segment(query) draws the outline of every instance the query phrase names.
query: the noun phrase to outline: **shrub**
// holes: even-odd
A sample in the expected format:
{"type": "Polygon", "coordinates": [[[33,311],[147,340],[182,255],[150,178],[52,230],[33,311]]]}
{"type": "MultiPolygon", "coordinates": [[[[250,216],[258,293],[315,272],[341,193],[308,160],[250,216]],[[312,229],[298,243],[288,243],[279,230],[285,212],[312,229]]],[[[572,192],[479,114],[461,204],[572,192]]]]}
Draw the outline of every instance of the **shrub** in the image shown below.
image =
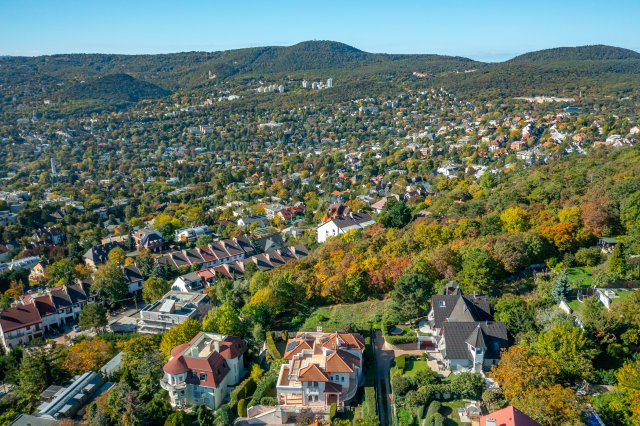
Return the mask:
{"type": "Polygon", "coordinates": [[[480,374],[464,372],[453,375],[451,382],[451,392],[457,394],[463,398],[476,399],[480,398],[485,388],[485,383],[484,379],[480,374]]]}
{"type": "Polygon", "coordinates": [[[427,411],[426,416],[427,421],[431,421],[431,425],[433,423],[433,419],[436,413],[437,414],[438,414],[440,409],[441,409],[441,403],[438,401],[432,401],[429,405],[429,407],[427,411]]]}
{"type": "Polygon", "coordinates": [[[247,416],[247,412],[246,401],[245,399],[240,399],[237,404],[237,413],[239,417],[245,417],[247,416]]]}
{"type": "Polygon", "coordinates": [[[232,406],[239,402],[239,400],[244,399],[252,395],[256,388],[256,384],[254,380],[250,377],[249,377],[238,385],[230,394],[230,400],[229,404],[232,406]]]}
{"type": "Polygon", "coordinates": [[[397,370],[404,372],[404,371],[406,367],[406,355],[402,355],[400,356],[395,358],[395,365],[397,370]]]}
{"type": "Polygon", "coordinates": [[[602,259],[602,255],[599,247],[584,247],[577,250],[575,257],[576,262],[582,266],[595,266],[599,264],[602,259]]]}
{"type": "Polygon", "coordinates": [[[443,426],[445,422],[446,419],[445,418],[441,413],[436,413],[433,417],[433,426],[443,426]]]}
{"type": "Polygon", "coordinates": [[[266,341],[267,351],[269,355],[272,359],[281,359],[281,355],[277,348],[273,338],[273,334],[271,332],[267,332],[266,335],[266,341]]]}
{"type": "Polygon", "coordinates": [[[277,399],[274,397],[264,397],[260,399],[260,404],[266,406],[275,406],[277,402],[277,399]]]}
{"type": "Polygon", "coordinates": [[[409,426],[413,425],[413,419],[414,421],[413,414],[408,409],[401,407],[402,408],[398,408],[397,414],[398,418],[398,425],[401,426],[409,426]]]}
{"type": "Polygon", "coordinates": [[[408,392],[413,389],[413,384],[411,380],[404,376],[395,376],[391,378],[392,391],[394,395],[401,396],[405,395],[408,392]]]}
{"type": "Polygon", "coordinates": [[[336,415],[337,411],[337,405],[336,403],[332,403],[330,406],[329,413],[329,417],[331,421],[333,421],[336,415]]]}
{"type": "Polygon", "coordinates": [[[254,393],[249,405],[252,406],[257,404],[263,397],[267,396],[266,394],[270,389],[275,387],[277,382],[277,376],[269,375],[265,375],[260,381],[257,385],[254,393]]]}
{"type": "Polygon", "coordinates": [[[362,415],[365,421],[367,421],[373,424],[378,424],[378,420],[376,412],[376,404],[375,391],[374,387],[364,387],[364,401],[362,407],[362,415]]]}

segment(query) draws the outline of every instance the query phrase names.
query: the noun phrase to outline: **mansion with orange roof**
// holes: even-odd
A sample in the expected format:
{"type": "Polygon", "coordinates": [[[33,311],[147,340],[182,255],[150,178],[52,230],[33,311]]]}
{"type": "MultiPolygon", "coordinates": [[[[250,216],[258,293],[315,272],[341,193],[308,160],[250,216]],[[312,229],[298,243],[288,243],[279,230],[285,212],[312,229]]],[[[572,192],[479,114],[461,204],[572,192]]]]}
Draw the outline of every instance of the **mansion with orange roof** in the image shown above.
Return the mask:
{"type": "Polygon", "coordinates": [[[303,408],[311,409],[314,413],[327,414],[332,403],[340,409],[355,396],[364,379],[364,354],[365,344],[364,339],[360,334],[350,333],[326,333],[318,332],[302,332],[288,340],[284,355],[287,362],[281,366],[276,388],[278,408],[283,412],[296,412],[303,408]]]}

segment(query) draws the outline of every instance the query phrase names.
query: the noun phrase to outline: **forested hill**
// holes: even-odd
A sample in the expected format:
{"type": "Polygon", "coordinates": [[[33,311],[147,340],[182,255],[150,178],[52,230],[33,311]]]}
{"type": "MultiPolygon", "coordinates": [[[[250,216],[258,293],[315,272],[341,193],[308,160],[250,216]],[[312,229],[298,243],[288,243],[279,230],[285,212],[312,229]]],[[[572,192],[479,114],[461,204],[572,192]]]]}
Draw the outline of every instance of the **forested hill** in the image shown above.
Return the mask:
{"type": "Polygon", "coordinates": [[[83,100],[100,100],[126,102],[134,102],[145,99],[154,99],[168,95],[170,92],[156,85],[135,78],[127,74],[112,74],[87,82],[79,82],[64,90],[64,94],[70,99],[83,100]]]}
{"type": "MultiPolygon", "coordinates": [[[[419,86],[444,87],[461,95],[487,99],[498,97],[541,95],[577,97],[579,93],[594,98],[609,96],[623,97],[640,91],[640,53],[626,49],[601,45],[550,49],[525,54],[501,63],[483,63],[460,57],[422,54],[418,55],[369,53],[345,44],[331,41],[307,41],[291,46],[271,46],[212,52],[190,52],[156,55],[71,54],[34,57],[0,57],[0,84],[9,100],[16,94],[28,93],[35,97],[69,93],[75,99],[102,99],[101,89],[115,78],[108,76],[125,74],[136,80],[125,79],[123,86],[106,99],[120,101],[162,96],[165,90],[175,91],[209,88],[222,81],[250,79],[281,80],[288,77],[316,79],[337,78],[343,89],[364,85],[371,88],[366,95],[377,96],[382,89],[391,90],[388,78],[396,78],[419,86]],[[126,87],[133,90],[132,96],[125,92],[126,87]],[[413,76],[414,71],[420,73],[420,77],[413,76]],[[158,87],[147,86],[144,82],[158,87]]],[[[342,97],[358,96],[359,90],[343,90],[342,97]]]]}
{"type": "Polygon", "coordinates": [[[627,49],[603,45],[590,45],[592,46],[566,47],[556,48],[527,53],[515,57],[507,62],[529,63],[563,61],[600,61],[613,60],[640,59],[640,53],[627,49]]]}

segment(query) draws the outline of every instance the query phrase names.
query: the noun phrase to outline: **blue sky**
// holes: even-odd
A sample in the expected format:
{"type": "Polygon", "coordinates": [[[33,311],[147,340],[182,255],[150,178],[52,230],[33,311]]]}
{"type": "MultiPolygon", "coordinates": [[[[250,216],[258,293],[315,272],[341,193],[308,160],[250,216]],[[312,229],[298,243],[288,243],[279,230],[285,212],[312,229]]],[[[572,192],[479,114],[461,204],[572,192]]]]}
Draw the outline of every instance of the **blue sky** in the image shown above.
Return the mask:
{"type": "Polygon", "coordinates": [[[263,1],[241,0],[227,1],[151,0],[0,0],[0,55],[38,55],[58,53],[164,53],[186,51],[210,51],[269,45],[288,45],[311,39],[340,41],[370,52],[401,53],[433,53],[466,56],[474,59],[490,61],[504,60],[524,52],[553,47],[592,44],[608,44],[640,51],[640,26],[637,18],[640,12],[640,0],[493,0],[349,1],[263,1]]]}

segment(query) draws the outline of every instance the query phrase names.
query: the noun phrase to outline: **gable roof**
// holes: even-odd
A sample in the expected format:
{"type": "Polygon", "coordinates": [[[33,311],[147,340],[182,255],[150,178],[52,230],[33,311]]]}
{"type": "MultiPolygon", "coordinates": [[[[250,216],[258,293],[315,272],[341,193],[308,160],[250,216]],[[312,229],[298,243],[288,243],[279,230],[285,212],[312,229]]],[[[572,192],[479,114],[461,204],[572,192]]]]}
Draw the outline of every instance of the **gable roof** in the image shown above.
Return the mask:
{"type": "Polygon", "coordinates": [[[491,413],[480,418],[480,426],[487,426],[487,420],[491,419],[495,420],[495,426],[540,426],[540,424],[513,406],[509,406],[491,413]]]}
{"type": "Polygon", "coordinates": [[[325,365],[325,371],[329,373],[349,373],[354,372],[354,367],[360,365],[360,361],[357,357],[350,353],[341,349],[339,349],[327,357],[325,365]]]}
{"type": "Polygon", "coordinates": [[[41,317],[35,305],[30,304],[28,305],[23,305],[12,307],[0,312],[0,329],[5,333],[32,325],[37,324],[42,322],[41,317]]]}
{"type": "Polygon", "coordinates": [[[493,319],[490,313],[490,308],[488,299],[484,296],[477,296],[457,294],[448,294],[444,295],[434,295],[432,298],[431,308],[434,315],[434,324],[435,328],[441,328],[443,323],[447,321],[451,322],[456,321],[460,322],[471,321],[490,321],[493,319]],[[451,317],[455,308],[455,314],[451,317]]]}
{"type": "Polygon", "coordinates": [[[472,355],[468,348],[469,341],[478,342],[479,327],[482,333],[481,342],[486,349],[484,359],[499,359],[501,349],[508,347],[508,338],[507,329],[505,323],[499,322],[488,322],[444,322],[442,333],[445,343],[444,357],[448,359],[467,359],[472,360],[472,355]]]}
{"type": "Polygon", "coordinates": [[[364,339],[361,334],[355,333],[332,333],[323,343],[323,347],[331,349],[335,349],[337,345],[337,347],[345,349],[358,350],[363,350],[365,347],[364,339]],[[340,340],[340,344],[336,345],[338,337],[340,340]]]}
{"type": "Polygon", "coordinates": [[[299,371],[299,381],[304,382],[329,382],[329,379],[325,372],[323,372],[315,363],[311,363],[299,371]]]}

